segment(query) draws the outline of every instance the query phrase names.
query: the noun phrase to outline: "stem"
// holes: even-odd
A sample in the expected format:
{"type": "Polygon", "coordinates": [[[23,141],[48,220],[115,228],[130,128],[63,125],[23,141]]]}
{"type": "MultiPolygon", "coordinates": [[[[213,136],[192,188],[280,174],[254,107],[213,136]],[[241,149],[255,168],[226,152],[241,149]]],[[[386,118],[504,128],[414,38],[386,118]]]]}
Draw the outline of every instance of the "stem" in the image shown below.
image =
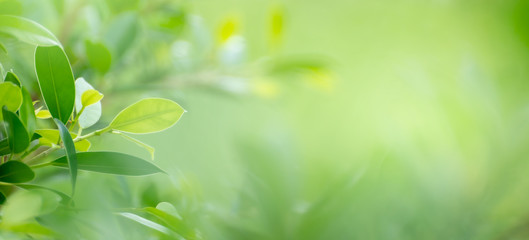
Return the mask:
{"type": "Polygon", "coordinates": [[[104,128],[90,133],[83,136],[76,137],[73,141],[75,142],[79,142],[80,141],[94,136],[98,136],[104,133],[108,132],[112,130],[110,126],[108,126],[104,128]]]}
{"type": "Polygon", "coordinates": [[[85,106],[84,105],[76,116],[74,120],[72,122],[69,128],[69,131],[72,131],[74,127],[77,123],[78,120],[80,116],[83,112],[85,110],[85,106]]]}
{"type": "Polygon", "coordinates": [[[46,156],[53,152],[54,151],[59,149],[61,147],[57,146],[53,146],[55,147],[52,147],[48,149],[47,150],[42,152],[34,157],[27,162],[33,161],[46,156]]]}
{"type": "Polygon", "coordinates": [[[30,166],[32,168],[39,168],[51,165],[53,163],[51,162],[45,162],[47,163],[43,163],[30,166]]]}
{"type": "Polygon", "coordinates": [[[25,160],[23,159],[25,158],[30,154],[36,150],[42,145],[39,144],[37,144],[23,154],[20,158],[21,161],[25,160]]]}

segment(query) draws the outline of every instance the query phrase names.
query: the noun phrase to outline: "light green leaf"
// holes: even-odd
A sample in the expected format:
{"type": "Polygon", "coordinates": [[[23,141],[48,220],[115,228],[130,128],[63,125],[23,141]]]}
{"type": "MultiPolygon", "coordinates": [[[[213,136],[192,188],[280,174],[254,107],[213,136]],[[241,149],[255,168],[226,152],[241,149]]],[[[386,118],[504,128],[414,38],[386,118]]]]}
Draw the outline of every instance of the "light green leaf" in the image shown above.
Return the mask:
{"type": "Polygon", "coordinates": [[[182,218],[177,212],[175,208],[172,204],[165,202],[161,202],[155,207],[157,208],[149,207],[145,208],[144,211],[159,219],[166,226],[186,239],[197,239],[196,232],[185,223],[182,218]]]}
{"type": "Polygon", "coordinates": [[[7,54],[8,53],[6,48],[5,47],[1,42],[0,44],[0,48],[1,52],[3,52],[7,54]]]}
{"type": "Polygon", "coordinates": [[[29,146],[30,140],[28,133],[23,124],[19,118],[16,114],[10,111],[9,112],[5,106],[2,109],[2,113],[5,124],[5,128],[10,149],[14,153],[21,153],[29,146]]]}
{"type": "Polygon", "coordinates": [[[52,117],[50,112],[47,110],[38,110],[37,114],[36,112],[36,117],[40,119],[47,119],[52,117]]]}
{"type": "Polygon", "coordinates": [[[138,101],[120,112],[109,125],[110,129],[130,133],[139,134],[156,132],[164,130],[175,124],[180,118],[185,111],[181,106],[171,100],[158,98],[149,98],[138,101]]]}
{"type": "MultiPolygon", "coordinates": [[[[87,128],[95,124],[100,119],[101,115],[101,102],[96,103],[86,107],[80,116],[78,120],[81,128],[87,128]]],[[[86,82],[84,78],[78,78],[75,82],[76,93],[75,100],[75,104],[76,112],[79,113],[83,106],[82,103],[82,94],[88,90],[95,89],[87,82],[86,82]]]]}
{"type": "MultiPolygon", "coordinates": [[[[104,173],[121,175],[136,176],[146,175],[163,172],[163,171],[153,164],[138,157],[116,152],[79,152],[77,156],[78,169],[83,170],[104,173]]],[[[52,162],[52,166],[67,167],[67,161],[65,156],[64,156],[52,162]]]]}
{"type": "Polygon", "coordinates": [[[60,120],[55,118],[54,120],[59,130],[60,136],[64,145],[67,160],[71,178],[72,190],[72,196],[74,195],[75,191],[77,172],[78,171],[77,166],[78,165],[77,160],[76,151],[74,143],[69,131],[66,127],[60,120]]]}
{"type": "Polygon", "coordinates": [[[21,83],[19,79],[15,74],[11,72],[7,72],[7,74],[6,74],[4,82],[10,82],[18,86],[19,88],[21,85],[21,83]]]}
{"type": "MultiPolygon", "coordinates": [[[[0,83],[0,108],[5,105],[9,111],[15,112],[18,110],[22,103],[22,94],[20,88],[14,84],[10,82],[3,82],[5,83],[0,83]]],[[[0,120],[4,119],[0,115],[0,120]]]]}
{"type": "Polygon", "coordinates": [[[89,64],[100,73],[106,73],[110,69],[111,63],[111,59],[112,59],[110,51],[106,47],[105,45],[99,42],[93,42],[89,40],[85,40],[85,49],[89,64]]]}
{"type": "MultiPolygon", "coordinates": [[[[46,146],[52,147],[58,143],[60,138],[60,134],[58,129],[39,129],[35,131],[35,132],[41,136],[39,139],[39,144],[46,146]]],[[[88,151],[91,145],[91,144],[87,139],[83,139],[83,140],[75,142],[74,141],[75,149],[78,151],[88,151]]],[[[78,134],[72,133],[70,133],[72,137],[72,138],[76,138],[78,134]]]]}
{"type": "Polygon", "coordinates": [[[98,91],[93,89],[89,89],[83,93],[81,99],[82,105],[86,107],[94,104],[100,102],[104,95],[99,92],[98,91]]]}
{"type": "Polygon", "coordinates": [[[61,199],[56,193],[42,189],[34,189],[26,191],[18,191],[8,198],[3,210],[3,218],[2,225],[14,225],[28,221],[35,217],[52,212],[58,207],[61,199]]]}
{"type": "Polygon", "coordinates": [[[155,149],[149,145],[146,144],[142,142],[141,141],[127,135],[118,131],[114,131],[111,133],[117,134],[132,142],[145,149],[149,152],[151,156],[151,160],[154,160],[154,157],[155,149]]]}
{"type": "Polygon", "coordinates": [[[30,93],[29,92],[24,86],[21,90],[23,101],[19,111],[20,115],[20,117],[27,130],[30,137],[34,135],[33,134],[36,128],[36,117],[30,93]]]}
{"type": "Polygon", "coordinates": [[[75,88],[73,74],[67,56],[60,46],[56,46],[44,47],[38,46],[35,53],[35,66],[39,84],[44,100],[48,109],[53,117],[59,119],[62,123],[66,123],[70,117],[73,111],[75,98],[75,88]]]}
{"type": "Polygon", "coordinates": [[[31,168],[25,164],[19,161],[9,161],[0,165],[0,182],[13,183],[22,183],[30,181],[34,178],[35,175],[31,168]]]}
{"type": "Polygon", "coordinates": [[[173,234],[171,230],[159,224],[142,217],[135,214],[126,212],[118,213],[118,215],[120,215],[124,217],[139,223],[145,226],[160,232],[171,236],[173,234]]]}
{"type": "Polygon", "coordinates": [[[4,33],[12,36],[19,40],[30,44],[47,46],[54,45],[61,45],[57,39],[51,32],[41,25],[31,20],[24,18],[16,16],[4,15],[0,15],[0,33],[4,33]]]}
{"type": "Polygon", "coordinates": [[[26,234],[31,234],[49,236],[54,236],[55,234],[53,231],[37,223],[31,222],[27,223],[25,223],[10,225],[0,225],[0,229],[2,229],[6,231],[14,232],[26,234]]]}
{"type": "Polygon", "coordinates": [[[62,192],[58,191],[54,189],[42,186],[30,184],[16,184],[17,187],[28,190],[37,189],[41,189],[53,192],[61,197],[61,202],[67,204],[65,203],[69,203],[72,200],[71,197],[62,192]]]}

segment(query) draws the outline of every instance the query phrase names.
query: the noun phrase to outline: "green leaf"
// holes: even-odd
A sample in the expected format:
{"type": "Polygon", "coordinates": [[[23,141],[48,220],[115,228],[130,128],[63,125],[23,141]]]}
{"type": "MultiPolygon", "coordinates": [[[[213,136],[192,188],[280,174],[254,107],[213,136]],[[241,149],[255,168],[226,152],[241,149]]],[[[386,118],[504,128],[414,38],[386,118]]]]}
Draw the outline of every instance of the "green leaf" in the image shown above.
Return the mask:
{"type": "Polygon", "coordinates": [[[7,74],[6,74],[4,82],[10,82],[18,86],[19,88],[21,85],[21,83],[19,79],[15,74],[11,72],[7,72],[7,74]]]}
{"type": "Polygon", "coordinates": [[[71,197],[60,191],[58,191],[54,189],[42,186],[30,184],[16,184],[16,186],[27,190],[37,189],[41,189],[53,192],[61,197],[61,202],[65,204],[70,202],[72,200],[71,197]]]}
{"type": "Polygon", "coordinates": [[[71,178],[72,190],[72,196],[74,195],[77,175],[77,170],[78,172],[77,166],[77,164],[78,166],[75,146],[72,138],[68,130],[64,124],[58,119],[54,119],[55,122],[58,127],[60,135],[61,138],[66,152],[66,156],[70,173],[71,178]]]}
{"type": "Polygon", "coordinates": [[[195,231],[191,228],[184,222],[182,218],[176,211],[176,210],[172,204],[165,202],[161,202],[155,207],[157,208],[148,207],[143,210],[152,215],[162,221],[167,226],[172,230],[180,235],[186,239],[196,239],[197,237],[195,231]]]}
{"type": "Polygon", "coordinates": [[[135,214],[126,212],[118,213],[118,215],[120,215],[131,220],[132,220],[145,226],[160,232],[171,236],[174,235],[171,230],[159,224],[142,217],[135,214]]]}
{"type": "Polygon", "coordinates": [[[13,153],[21,153],[29,146],[30,140],[28,133],[25,128],[23,124],[19,118],[16,114],[10,111],[4,106],[2,110],[3,119],[4,119],[8,142],[10,148],[13,153]]]}
{"type": "Polygon", "coordinates": [[[37,114],[36,112],[36,117],[40,119],[47,119],[52,117],[50,112],[47,110],[38,110],[37,114]]]}
{"type": "Polygon", "coordinates": [[[32,234],[48,236],[54,236],[55,234],[53,231],[37,223],[29,222],[30,223],[13,224],[15,225],[11,224],[6,226],[4,225],[0,225],[0,228],[4,230],[25,234],[32,234]]]}
{"type": "Polygon", "coordinates": [[[12,36],[19,40],[30,44],[47,46],[54,45],[61,45],[57,39],[51,32],[41,25],[31,20],[24,18],[15,16],[5,15],[0,15],[0,33],[4,33],[12,36]]]}
{"type": "MultiPolygon", "coordinates": [[[[78,121],[81,128],[87,128],[95,124],[100,119],[101,115],[101,102],[96,103],[86,107],[79,117],[78,121]]],[[[84,78],[78,78],[75,82],[76,93],[75,100],[75,106],[77,114],[83,108],[82,101],[82,97],[83,93],[91,89],[95,89],[87,82],[86,82],[84,78]]]]}
{"type": "Polygon", "coordinates": [[[5,197],[4,193],[0,192],[0,205],[5,203],[6,199],[6,195],[5,197]]]}
{"type": "Polygon", "coordinates": [[[7,54],[8,53],[6,48],[5,47],[1,42],[0,44],[0,48],[1,52],[3,52],[7,54]]]}
{"type": "Polygon", "coordinates": [[[126,12],[115,17],[113,21],[109,25],[109,26],[105,35],[105,42],[109,48],[109,49],[113,51],[113,55],[116,59],[120,59],[123,54],[129,49],[130,49],[137,35],[138,31],[138,18],[136,14],[130,12],[126,12]]]}
{"type": "MultiPolygon", "coordinates": [[[[20,88],[11,82],[3,82],[5,83],[0,83],[0,108],[5,105],[9,111],[10,111],[14,112],[18,110],[22,103],[22,94],[20,88]]],[[[0,120],[4,119],[0,115],[0,120]]]]}
{"type": "Polygon", "coordinates": [[[66,123],[70,117],[73,111],[75,98],[75,87],[73,75],[67,56],[61,47],[57,46],[44,47],[38,46],[35,53],[35,66],[39,84],[44,100],[48,109],[53,117],[59,119],[62,123],[66,123]]]}
{"type": "Polygon", "coordinates": [[[85,40],[85,49],[89,64],[100,73],[106,73],[110,69],[111,63],[111,59],[112,59],[110,51],[106,47],[105,45],[99,42],[93,42],[89,40],[85,40]]]}
{"type": "MultiPolygon", "coordinates": [[[[78,169],[83,170],[104,173],[120,175],[137,176],[146,175],[163,172],[163,171],[153,164],[147,161],[137,157],[117,152],[106,152],[102,151],[100,152],[83,152],[77,153],[77,157],[78,169]]],[[[67,161],[65,156],[64,156],[52,162],[52,166],[67,167],[67,161]]]]}
{"type": "Polygon", "coordinates": [[[118,131],[114,131],[111,133],[117,134],[132,142],[145,149],[149,152],[151,156],[151,160],[154,160],[154,157],[155,149],[149,145],[146,144],[142,142],[141,141],[127,135],[118,131]]]}
{"type": "Polygon", "coordinates": [[[31,168],[25,164],[19,161],[8,161],[0,166],[0,182],[13,183],[22,183],[30,181],[34,178],[35,175],[31,168]]]}
{"type": "MultiPolygon", "coordinates": [[[[60,138],[60,134],[58,129],[39,129],[34,132],[41,136],[40,137],[39,140],[39,144],[46,146],[52,147],[58,143],[60,138]]],[[[86,151],[90,149],[91,143],[86,139],[84,139],[80,141],[74,142],[75,148],[78,151],[86,151]]],[[[76,138],[78,134],[72,133],[69,134],[73,137],[71,138],[76,138]]]]}
{"type": "Polygon", "coordinates": [[[149,98],[138,101],[120,112],[108,126],[113,130],[118,130],[124,132],[138,134],[157,132],[169,128],[177,122],[185,111],[181,106],[171,100],[158,98],[149,98]]]}
{"type": "Polygon", "coordinates": [[[11,148],[10,150],[8,139],[6,138],[1,140],[0,141],[0,156],[3,156],[8,154],[11,153],[11,148]]]}
{"type": "Polygon", "coordinates": [[[13,225],[25,222],[37,216],[47,214],[54,211],[59,205],[61,197],[53,192],[42,189],[32,189],[27,191],[17,191],[7,199],[7,201],[3,208],[3,218],[2,225],[13,225]]]}
{"type": "Polygon", "coordinates": [[[86,107],[94,104],[99,102],[103,97],[104,95],[99,92],[98,91],[93,89],[89,89],[83,93],[81,99],[82,105],[86,107]]]}
{"type": "Polygon", "coordinates": [[[30,93],[29,92],[25,87],[22,87],[21,91],[23,100],[19,111],[20,117],[28,132],[29,136],[33,136],[33,134],[36,128],[36,117],[30,93]]]}

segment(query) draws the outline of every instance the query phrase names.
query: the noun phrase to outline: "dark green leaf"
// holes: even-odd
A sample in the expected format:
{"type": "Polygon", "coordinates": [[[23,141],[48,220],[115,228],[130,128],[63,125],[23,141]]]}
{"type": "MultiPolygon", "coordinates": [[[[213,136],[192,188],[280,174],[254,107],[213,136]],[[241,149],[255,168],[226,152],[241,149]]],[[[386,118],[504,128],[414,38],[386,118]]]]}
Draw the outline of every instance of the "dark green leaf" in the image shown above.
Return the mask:
{"type": "Polygon", "coordinates": [[[68,165],[70,171],[72,188],[72,196],[74,195],[76,182],[77,172],[77,166],[78,166],[75,147],[74,143],[70,134],[68,130],[64,124],[59,120],[58,119],[54,119],[54,120],[58,127],[61,138],[65,148],[68,165]]]}
{"type": "Polygon", "coordinates": [[[35,133],[36,125],[36,118],[32,100],[29,91],[24,87],[21,88],[22,96],[23,100],[19,112],[21,120],[25,126],[28,132],[29,136],[33,136],[34,131],[35,133]]]}
{"type": "Polygon", "coordinates": [[[0,140],[0,156],[6,155],[10,153],[11,151],[10,146],[9,148],[9,143],[7,138],[0,140]]]}
{"type": "Polygon", "coordinates": [[[111,63],[111,52],[107,49],[105,45],[99,42],[93,42],[88,39],[85,43],[85,49],[89,64],[99,72],[102,73],[106,73],[110,69],[111,63]]]}
{"type": "Polygon", "coordinates": [[[4,82],[11,82],[18,86],[19,88],[21,85],[21,83],[17,76],[13,73],[11,72],[7,72],[7,74],[6,74],[4,82]]]}
{"type": "Polygon", "coordinates": [[[73,75],[69,61],[63,49],[58,46],[43,47],[38,46],[35,53],[35,66],[39,84],[44,100],[48,109],[53,117],[59,119],[62,123],[66,123],[72,114],[75,100],[75,87],[73,75]]]}
{"type": "Polygon", "coordinates": [[[5,106],[2,109],[2,113],[5,124],[5,128],[6,130],[9,147],[13,153],[20,153],[24,151],[29,145],[30,141],[29,136],[23,124],[16,114],[10,111],[9,112],[5,106]]]}
{"type": "MultiPolygon", "coordinates": [[[[135,176],[147,175],[162,172],[158,167],[147,161],[137,157],[117,152],[105,152],[83,152],[77,153],[77,157],[78,169],[83,170],[111,174],[135,176]]],[[[67,162],[66,155],[52,162],[52,165],[62,167],[67,167],[67,162]]]]}
{"type": "Polygon", "coordinates": [[[6,196],[1,192],[0,193],[0,204],[4,204],[6,200],[6,196]]]}
{"type": "Polygon", "coordinates": [[[0,182],[15,183],[22,183],[30,181],[34,178],[34,173],[29,166],[19,161],[8,161],[0,166],[0,182]]]}
{"type": "Polygon", "coordinates": [[[15,16],[5,15],[0,15],[0,33],[4,33],[10,35],[14,37],[18,40],[31,44],[36,45],[43,45],[47,46],[54,45],[61,45],[57,39],[51,32],[41,25],[35,22],[25,18],[15,16]]]}

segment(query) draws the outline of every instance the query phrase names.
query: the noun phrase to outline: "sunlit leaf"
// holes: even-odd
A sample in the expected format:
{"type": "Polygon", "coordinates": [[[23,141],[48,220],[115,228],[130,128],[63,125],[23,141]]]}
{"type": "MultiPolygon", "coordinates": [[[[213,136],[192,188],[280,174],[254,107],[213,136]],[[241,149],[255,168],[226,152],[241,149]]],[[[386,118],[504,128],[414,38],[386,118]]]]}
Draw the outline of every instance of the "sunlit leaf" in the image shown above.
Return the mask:
{"type": "MultiPolygon", "coordinates": [[[[101,115],[101,101],[86,107],[83,112],[80,116],[78,120],[79,124],[82,128],[87,128],[95,124],[100,119],[101,115]]],[[[84,78],[78,78],[75,82],[76,93],[75,100],[75,106],[77,114],[83,108],[82,101],[82,94],[88,90],[95,89],[87,82],[86,82],[84,78]]]]}
{"type": "MultiPolygon", "coordinates": [[[[20,88],[11,82],[3,82],[5,83],[0,83],[0,108],[5,105],[9,111],[16,112],[14,111],[18,110],[22,103],[22,94],[20,88]]],[[[0,120],[3,119],[0,115],[0,120]]]]}
{"type": "Polygon", "coordinates": [[[20,117],[27,130],[30,137],[32,136],[36,128],[36,117],[30,93],[29,92],[25,87],[22,87],[21,91],[22,93],[23,101],[19,111],[20,115],[20,117]]]}
{"type": "Polygon", "coordinates": [[[70,172],[72,189],[72,196],[74,195],[75,191],[76,182],[77,176],[77,170],[78,172],[77,165],[78,165],[77,160],[76,151],[74,143],[69,131],[68,130],[64,124],[59,120],[58,119],[54,119],[57,126],[58,127],[61,139],[64,145],[68,167],[70,172]]]}
{"type": "Polygon", "coordinates": [[[85,49],[89,64],[100,73],[106,73],[110,69],[112,57],[110,52],[103,43],[97,42],[93,42],[88,39],[85,43],[85,49]]]}
{"type": "Polygon", "coordinates": [[[47,119],[52,117],[50,112],[47,110],[40,110],[36,113],[36,117],[40,119],[47,119]]]}
{"type": "MultiPolygon", "coordinates": [[[[83,170],[111,174],[135,176],[146,175],[163,172],[158,167],[151,163],[140,158],[122,153],[114,152],[79,152],[77,156],[78,169],[83,170]]],[[[52,162],[52,165],[62,167],[67,167],[67,161],[65,156],[64,156],[52,162]]]]}
{"type": "Polygon", "coordinates": [[[5,128],[10,149],[14,153],[21,153],[29,146],[30,140],[28,133],[23,124],[19,118],[16,114],[10,111],[9,112],[5,106],[2,109],[2,113],[5,124],[5,128]]]}
{"type": "Polygon", "coordinates": [[[86,107],[94,104],[99,102],[103,97],[103,94],[102,94],[96,90],[92,89],[89,89],[83,93],[81,99],[82,105],[86,107]]]}
{"type": "Polygon", "coordinates": [[[24,18],[16,16],[6,15],[0,15],[0,33],[4,33],[12,36],[19,40],[30,44],[47,46],[54,45],[61,45],[57,39],[51,32],[41,25],[31,20],[24,18]]]}
{"type": "Polygon", "coordinates": [[[75,98],[75,88],[73,74],[67,57],[64,51],[58,46],[54,46],[46,47],[38,46],[35,53],[35,67],[41,92],[47,107],[53,117],[59,119],[62,123],[66,123],[70,117],[73,111],[75,98]]]}
{"type": "Polygon", "coordinates": [[[119,113],[110,124],[110,129],[117,130],[124,132],[140,134],[156,132],[164,130],[175,124],[180,118],[185,111],[181,106],[171,100],[158,98],[148,98],[139,101],[126,108],[119,113]]]}
{"type": "Polygon", "coordinates": [[[50,191],[42,189],[33,189],[26,191],[17,191],[7,199],[7,201],[3,208],[3,220],[2,225],[14,225],[25,222],[32,219],[37,216],[49,213],[55,210],[59,205],[61,199],[60,196],[50,191]]]}
{"type": "Polygon", "coordinates": [[[0,182],[13,183],[22,183],[30,181],[34,178],[35,174],[34,173],[29,166],[19,161],[9,161],[0,165],[0,182]]]}
{"type": "Polygon", "coordinates": [[[12,224],[5,225],[0,225],[0,228],[6,231],[7,231],[26,234],[31,234],[47,236],[54,236],[55,234],[53,231],[37,223],[33,222],[28,222],[30,223],[12,224]]]}
{"type": "Polygon", "coordinates": [[[175,208],[172,204],[165,202],[161,202],[155,207],[157,208],[149,207],[143,209],[148,213],[159,219],[161,221],[169,228],[180,235],[186,239],[196,239],[196,235],[195,230],[191,228],[184,222],[182,218],[177,212],[175,208]]]}

